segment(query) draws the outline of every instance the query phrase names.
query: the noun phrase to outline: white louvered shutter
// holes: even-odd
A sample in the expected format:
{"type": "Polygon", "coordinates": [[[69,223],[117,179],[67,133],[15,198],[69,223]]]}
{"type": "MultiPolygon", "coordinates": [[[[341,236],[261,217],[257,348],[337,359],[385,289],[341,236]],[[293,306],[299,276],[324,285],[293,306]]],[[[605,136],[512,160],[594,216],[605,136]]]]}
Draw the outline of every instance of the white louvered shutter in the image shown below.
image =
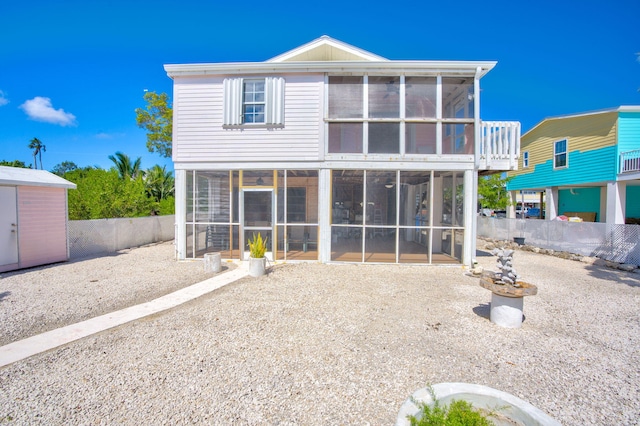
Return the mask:
{"type": "Polygon", "coordinates": [[[278,77],[269,77],[265,79],[265,124],[272,125],[284,125],[284,89],[285,83],[284,78],[278,77]]]}
{"type": "Polygon", "coordinates": [[[223,125],[238,125],[242,124],[242,90],[243,82],[242,78],[228,78],[223,81],[224,96],[223,103],[223,125]]]}

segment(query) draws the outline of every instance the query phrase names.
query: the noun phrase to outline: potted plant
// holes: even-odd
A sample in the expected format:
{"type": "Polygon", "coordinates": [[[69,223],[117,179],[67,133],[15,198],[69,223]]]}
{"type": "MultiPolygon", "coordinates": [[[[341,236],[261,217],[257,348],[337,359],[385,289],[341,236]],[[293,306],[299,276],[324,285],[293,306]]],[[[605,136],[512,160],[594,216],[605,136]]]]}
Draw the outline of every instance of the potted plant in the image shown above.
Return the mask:
{"type": "Polygon", "coordinates": [[[255,232],[252,239],[249,239],[248,243],[250,255],[249,262],[249,275],[255,277],[264,275],[266,268],[266,259],[265,254],[267,250],[267,238],[263,238],[259,232],[256,236],[255,232]]]}
{"type": "Polygon", "coordinates": [[[525,401],[510,394],[485,386],[466,383],[441,383],[416,390],[403,404],[398,414],[395,425],[400,426],[427,424],[486,424],[483,420],[489,420],[489,424],[504,425],[518,425],[557,426],[561,424],[536,407],[525,401]],[[429,423],[428,420],[440,417],[449,413],[453,415],[450,423],[442,422],[429,423]],[[461,418],[479,417],[478,414],[485,419],[474,422],[460,422],[461,418]],[[467,401],[464,405],[455,401],[467,401]],[[424,423],[420,423],[422,418],[426,419],[424,423]],[[446,410],[441,407],[447,406],[446,410]]]}

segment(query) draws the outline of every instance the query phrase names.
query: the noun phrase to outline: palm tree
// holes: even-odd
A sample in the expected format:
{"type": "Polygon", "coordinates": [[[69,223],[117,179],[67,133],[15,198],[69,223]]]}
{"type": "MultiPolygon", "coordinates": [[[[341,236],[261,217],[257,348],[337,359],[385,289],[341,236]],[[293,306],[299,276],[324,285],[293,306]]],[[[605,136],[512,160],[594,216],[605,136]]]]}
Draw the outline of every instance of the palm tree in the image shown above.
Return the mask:
{"type": "Polygon", "coordinates": [[[33,149],[34,164],[34,168],[37,169],[37,158],[41,159],[40,160],[40,169],[43,169],[42,165],[42,161],[41,157],[42,151],[46,151],[46,147],[39,139],[34,137],[30,142],[28,146],[29,149],[33,149]]]}
{"type": "Polygon", "coordinates": [[[141,157],[138,157],[133,163],[129,156],[120,152],[116,152],[114,156],[109,154],[108,158],[114,163],[119,175],[121,179],[129,178],[130,179],[135,179],[141,172],[141,157]]]}
{"type": "Polygon", "coordinates": [[[161,200],[173,195],[175,182],[171,172],[166,170],[166,166],[155,165],[150,169],[147,170],[144,177],[147,194],[158,202],[161,200]]]}

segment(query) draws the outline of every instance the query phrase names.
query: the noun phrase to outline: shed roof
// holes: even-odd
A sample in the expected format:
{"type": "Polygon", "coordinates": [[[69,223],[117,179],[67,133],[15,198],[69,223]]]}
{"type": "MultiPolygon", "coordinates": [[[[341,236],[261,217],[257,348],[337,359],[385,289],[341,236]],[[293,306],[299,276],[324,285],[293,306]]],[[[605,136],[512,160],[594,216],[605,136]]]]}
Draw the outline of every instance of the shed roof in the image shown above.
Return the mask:
{"type": "Polygon", "coordinates": [[[38,170],[5,166],[0,166],[0,185],[4,185],[19,186],[17,185],[32,186],[55,187],[61,188],[76,189],[76,184],[73,183],[45,170],[38,170]]]}

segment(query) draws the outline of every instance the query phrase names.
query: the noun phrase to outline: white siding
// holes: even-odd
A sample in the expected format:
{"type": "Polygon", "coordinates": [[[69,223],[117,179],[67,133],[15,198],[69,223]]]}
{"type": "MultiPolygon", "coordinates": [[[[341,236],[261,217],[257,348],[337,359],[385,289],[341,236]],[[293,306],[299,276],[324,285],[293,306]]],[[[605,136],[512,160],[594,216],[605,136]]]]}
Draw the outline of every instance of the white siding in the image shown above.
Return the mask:
{"type": "Polygon", "coordinates": [[[285,110],[284,127],[253,126],[249,125],[236,128],[223,128],[223,76],[196,78],[176,78],[174,89],[174,125],[173,158],[174,162],[218,162],[233,161],[237,162],[260,161],[319,161],[323,144],[322,135],[323,85],[324,75],[284,75],[285,83],[285,110]]]}

